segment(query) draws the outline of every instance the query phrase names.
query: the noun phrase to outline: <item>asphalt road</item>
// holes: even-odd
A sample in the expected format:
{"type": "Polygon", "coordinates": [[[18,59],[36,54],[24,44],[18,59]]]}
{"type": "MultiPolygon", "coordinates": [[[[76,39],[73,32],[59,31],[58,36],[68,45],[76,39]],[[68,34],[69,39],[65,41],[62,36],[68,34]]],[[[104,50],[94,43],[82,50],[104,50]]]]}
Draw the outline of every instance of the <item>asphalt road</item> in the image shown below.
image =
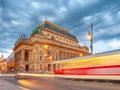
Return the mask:
{"type": "Polygon", "coordinates": [[[35,77],[30,78],[32,77],[25,77],[17,78],[13,76],[3,76],[2,79],[7,81],[18,86],[26,88],[26,90],[120,90],[119,84],[120,86],[120,84],[112,83],[95,82],[83,81],[70,80],[60,79],[48,77],[44,78],[40,77],[34,78],[35,77]]]}

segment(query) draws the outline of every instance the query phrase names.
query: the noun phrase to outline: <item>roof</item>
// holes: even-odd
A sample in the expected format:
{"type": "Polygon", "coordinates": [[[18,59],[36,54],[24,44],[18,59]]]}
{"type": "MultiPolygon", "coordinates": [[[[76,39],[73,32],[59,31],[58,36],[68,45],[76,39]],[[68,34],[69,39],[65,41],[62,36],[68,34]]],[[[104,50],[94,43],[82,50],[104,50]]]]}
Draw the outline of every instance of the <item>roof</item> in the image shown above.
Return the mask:
{"type": "Polygon", "coordinates": [[[47,21],[44,22],[34,29],[31,35],[36,34],[42,34],[43,27],[44,28],[45,28],[49,29],[53,31],[61,34],[69,37],[76,40],[78,39],[72,34],[71,33],[70,34],[68,30],[57,25],[47,21]]]}
{"type": "Polygon", "coordinates": [[[6,62],[8,60],[4,58],[2,58],[1,60],[0,58],[0,62],[6,62]]]}

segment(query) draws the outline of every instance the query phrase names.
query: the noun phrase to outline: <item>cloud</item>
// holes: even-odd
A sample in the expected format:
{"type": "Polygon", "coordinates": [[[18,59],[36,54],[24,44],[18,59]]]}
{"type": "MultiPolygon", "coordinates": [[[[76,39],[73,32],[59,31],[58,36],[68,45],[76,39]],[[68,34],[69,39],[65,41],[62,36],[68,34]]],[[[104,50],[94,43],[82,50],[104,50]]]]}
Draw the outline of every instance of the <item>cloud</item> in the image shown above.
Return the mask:
{"type": "Polygon", "coordinates": [[[116,39],[112,39],[114,40],[101,41],[97,41],[99,42],[94,43],[94,53],[98,53],[108,51],[115,50],[119,48],[120,46],[120,41],[116,39]]]}
{"type": "Polygon", "coordinates": [[[116,39],[113,39],[110,43],[110,47],[111,45],[112,49],[116,49],[120,48],[120,41],[116,39]]]}
{"type": "MultiPolygon", "coordinates": [[[[80,45],[88,45],[89,47],[89,42],[86,38],[87,33],[90,29],[90,23],[93,22],[94,27],[94,41],[95,51],[97,52],[102,51],[102,47],[97,49],[97,45],[99,44],[103,44],[107,51],[108,50],[110,49],[106,46],[112,47],[112,44],[111,46],[107,44],[104,43],[108,42],[110,44],[113,42],[117,45],[116,43],[120,40],[120,27],[119,23],[120,13],[119,6],[120,1],[118,0],[4,0],[5,12],[5,31],[2,29],[4,28],[3,24],[2,9],[1,7],[3,6],[1,2],[0,5],[0,22],[1,28],[0,26],[1,36],[0,35],[1,41],[0,40],[1,45],[0,48],[1,52],[7,51],[6,52],[14,47],[14,44],[17,39],[20,35],[20,34],[25,33],[28,37],[32,30],[36,27],[43,21],[47,19],[49,21],[59,25],[65,28],[70,30],[70,32],[76,36],[80,42],[80,45]]],[[[119,48],[119,46],[117,47],[113,49],[115,49],[119,48]]]]}
{"type": "Polygon", "coordinates": [[[0,58],[3,53],[4,58],[6,58],[11,54],[9,53],[13,52],[13,50],[10,49],[6,50],[0,51],[0,58]]]}
{"type": "Polygon", "coordinates": [[[34,2],[31,3],[32,7],[37,8],[39,8],[41,4],[37,2],[32,1],[34,2]]]}

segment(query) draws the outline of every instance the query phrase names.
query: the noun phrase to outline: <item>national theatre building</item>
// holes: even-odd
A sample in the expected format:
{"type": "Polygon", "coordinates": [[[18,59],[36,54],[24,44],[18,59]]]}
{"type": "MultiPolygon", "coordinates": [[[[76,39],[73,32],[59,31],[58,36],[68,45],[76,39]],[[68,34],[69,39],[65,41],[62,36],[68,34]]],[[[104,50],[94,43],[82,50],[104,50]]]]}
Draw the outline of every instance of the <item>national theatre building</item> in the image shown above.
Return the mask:
{"type": "Polygon", "coordinates": [[[80,47],[79,42],[75,36],[71,34],[68,30],[64,28],[52,23],[48,21],[44,21],[44,22],[34,29],[29,38],[27,38],[23,35],[19,38],[15,44],[14,48],[15,64],[15,70],[17,71],[26,72],[42,72],[48,70],[48,71],[52,71],[52,66],[51,62],[68,59],[82,56],[90,54],[87,46],[81,46],[80,47]]]}

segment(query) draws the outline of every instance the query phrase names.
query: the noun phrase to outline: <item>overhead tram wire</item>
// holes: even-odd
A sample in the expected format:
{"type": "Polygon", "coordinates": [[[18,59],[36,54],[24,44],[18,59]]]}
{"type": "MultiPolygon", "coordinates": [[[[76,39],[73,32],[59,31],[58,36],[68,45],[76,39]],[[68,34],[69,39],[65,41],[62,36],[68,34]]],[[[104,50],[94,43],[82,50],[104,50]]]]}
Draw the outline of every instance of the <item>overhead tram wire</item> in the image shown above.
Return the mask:
{"type": "MultiPolygon", "coordinates": [[[[72,28],[78,27],[77,26],[83,26],[83,28],[90,28],[90,23],[94,23],[94,26],[95,26],[95,23],[93,21],[99,17],[103,16],[104,14],[106,14],[106,12],[109,12],[110,10],[112,10],[112,9],[114,10],[120,8],[120,4],[117,5],[110,8],[105,9],[103,12],[94,17],[93,18],[89,19],[89,21],[88,20],[86,22],[82,22],[82,23],[74,25],[72,28]],[[85,26],[85,24],[87,24],[88,23],[88,25],[85,26]],[[89,23],[89,22],[91,22],[89,23]]],[[[81,20],[82,21],[82,20],[81,20]]]]}
{"type": "Polygon", "coordinates": [[[104,13],[105,15],[107,11],[108,12],[113,9],[113,10],[117,9],[118,6],[120,9],[120,4],[116,6],[109,9],[104,10],[103,12],[96,16],[90,19],[88,22],[92,22],[93,20],[104,15],[104,13]],[[92,21],[90,21],[90,20],[91,20],[92,21]]]}
{"type": "Polygon", "coordinates": [[[3,33],[4,37],[3,35],[4,42],[6,39],[6,35],[5,37],[6,33],[5,35],[6,31],[5,24],[6,24],[5,15],[5,0],[1,0],[2,8],[2,21],[3,19],[2,23],[3,33]]]}
{"type": "MultiPolygon", "coordinates": [[[[118,5],[111,8],[109,8],[105,10],[101,13],[94,17],[90,19],[89,20],[89,21],[78,24],[74,26],[73,27],[73,28],[77,26],[81,26],[89,22],[91,23],[92,22],[97,18],[104,15],[105,14],[107,14],[105,13],[113,9],[114,10],[118,8],[120,8],[120,4],[118,4],[118,5]]],[[[87,25],[86,28],[90,27],[90,25],[87,25]]]]}
{"type": "MultiPolygon", "coordinates": [[[[114,9],[113,10],[116,10],[116,9],[120,8],[120,4],[117,5],[112,7],[112,8],[105,9],[102,13],[99,14],[100,14],[90,19],[89,19],[89,21],[81,23],[76,25],[74,27],[76,27],[76,26],[82,26],[85,30],[88,30],[91,26],[90,26],[90,23],[93,23],[94,24],[94,30],[96,27],[95,23],[93,21],[99,17],[103,16],[104,14],[106,14],[107,12],[110,12],[110,10],[114,9]],[[84,24],[88,23],[87,25],[84,24]],[[91,22],[89,23],[89,22],[91,22]]],[[[113,26],[113,24],[112,25],[113,26]]]]}
{"type": "MultiPolygon", "coordinates": [[[[112,27],[118,24],[120,24],[120,20],[117,20],[119,21],[111,24],[108,24],[107,27],[109,26],[112,27]]],[[[95,29],[99,27],[94,26],[94,30],[95,29]]],[[[103,26],[104,26],[104,25],[103,24],[103,26]]]]}
{"type": "MultiPolygon", "coordinates": [[[[93,24],[93,21],[97,18],[103,16],[105,14],[107,13],[105,12],[110,12],[108,11],[114,9],[115,11],[115,9],[120,7],[120,3],[119,5],[113,7],[109,9],[104,10],[102,13],[100,13],[94,17],[90,19],[89,20],[87,23],[89,22],[93,24]]],[[[92,41],[90,45],[91,51],[92,55],[93,53],[93,46],[92,41]]],[[[78,24],[80,25],[87,24],[84,22],[82,23],[78,24]]],[[[91,26],[89,25],[88,24],[86,28],[91,26]]],[[[77,26],[78,26],[78,25],[77,24],[77,26]]]]}
{"type": "MultiPolygon", "coordinates": [[[[5,41],[5,4],[4,3],[5,0],[1,0],[1,5],[2,17],[1,27],[1,31],[3,31],[3,38],[0,39],[4,39],[3,41],[5,41]]],[[[3,49],[3,51],[4,51],[4,50],[3,49]]]]}
{"type": "Polygon", "coordinates": [[[3,31],[5,34],[5,11],[4,0],[0,1],[2,2],[2,11],[3,21],[3,25],[2,23],[3,27],[3,31]]]}

